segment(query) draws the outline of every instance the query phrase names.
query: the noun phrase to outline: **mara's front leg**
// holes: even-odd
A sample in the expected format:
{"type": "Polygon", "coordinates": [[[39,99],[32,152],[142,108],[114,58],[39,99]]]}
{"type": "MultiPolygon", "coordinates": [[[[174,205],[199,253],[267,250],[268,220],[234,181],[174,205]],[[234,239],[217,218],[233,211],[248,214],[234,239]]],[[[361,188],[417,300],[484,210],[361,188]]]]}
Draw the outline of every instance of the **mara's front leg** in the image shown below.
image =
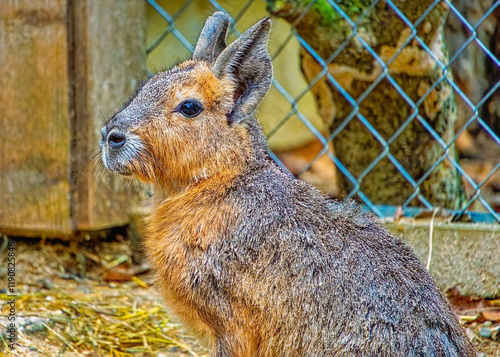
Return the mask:
{"type": "Polygon", "coordinates": [[[250,335],[249,334],[241,333],[241,331],[233,331],[233,333],[224,334],[215,340],[210,352],[210,357],[253,357],[257,356],[258,343],[257,339],[250,335]]]}

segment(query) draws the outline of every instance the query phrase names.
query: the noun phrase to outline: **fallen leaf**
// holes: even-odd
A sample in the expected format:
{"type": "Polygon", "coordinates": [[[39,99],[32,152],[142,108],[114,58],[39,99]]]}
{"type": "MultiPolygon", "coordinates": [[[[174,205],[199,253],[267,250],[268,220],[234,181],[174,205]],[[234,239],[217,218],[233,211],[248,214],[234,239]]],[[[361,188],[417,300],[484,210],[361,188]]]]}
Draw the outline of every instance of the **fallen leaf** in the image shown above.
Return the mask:
{"type": "Polygon", "coordinates": [[[104,273],[103,280],[106,282],[123,282],[132,281],[132,276],[128,274],[115,270],[111,269],[113,270],[109,270],[104,273]]]}
{"type": "Polygon", "coordinates": [[[487,320],[494,321],[500,321],[500,309],[496,309],[498,310],[486,310],[482,312],[483,317],[487,320]]]}
{"type": "Polygon", "coordinates": [[[500,306],[500,299],[496,299],[498,300],[489,300],[489,303],[493,306],[500,306]]]}

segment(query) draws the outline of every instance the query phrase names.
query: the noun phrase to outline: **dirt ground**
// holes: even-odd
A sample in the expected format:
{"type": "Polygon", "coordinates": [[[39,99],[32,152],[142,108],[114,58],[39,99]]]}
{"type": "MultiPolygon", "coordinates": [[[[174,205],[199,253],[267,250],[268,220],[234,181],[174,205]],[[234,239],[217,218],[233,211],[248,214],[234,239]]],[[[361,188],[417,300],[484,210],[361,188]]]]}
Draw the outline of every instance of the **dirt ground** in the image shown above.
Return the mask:
{"type": "MultiPolygon", "coordinates": [[[[207,356],[207,351],[185,332],[179,324],[170,318],[154,288],[149,285],[151,274],[148,264],[137,254],[137,249],[119,233],[80,244],[70,244],[59,241],[45,241],[33,239],[15,239],[15,248],[0,239],[0,303],[2,313],[0,317],[0,355],[13,356],[180,356],[207,356]],[[15,318],[19,325],[16,335],[15,349],[9,349],[8,321],[11,298],[7,289],[7,259],[9,251],[15,251],[15,318]]],[[[480,356],[500,356],[500,301],[486,301],[451,294],[451,299],[456,305],[458,313],[480,356]]]]}

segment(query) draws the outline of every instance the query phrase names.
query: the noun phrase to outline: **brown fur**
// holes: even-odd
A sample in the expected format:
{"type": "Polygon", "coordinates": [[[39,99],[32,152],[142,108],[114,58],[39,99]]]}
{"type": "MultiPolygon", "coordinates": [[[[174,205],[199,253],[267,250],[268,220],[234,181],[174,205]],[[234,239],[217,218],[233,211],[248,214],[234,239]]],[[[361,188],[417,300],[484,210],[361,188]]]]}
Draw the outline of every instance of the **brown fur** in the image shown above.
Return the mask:
{"type": "Polygon", "coordinates": [[[148,153],[156,160],[145,160],[131,163],[135,166],[133,170],[141,181],[161,183],[162,188],[168,187],[174,192],[179,190],[190,184],[221,170],[227,170],[230,176],[239,174],[238,162],[242,161],[245,154],[243,145],[241,152],[234,152],[234,144],[247,140],[248,135],[243,129],[238,133],[233,132],[229,133],[226,126],[222,125],[225,120],[225,114],[232,103],[227,99],[223,101],[232,92],[232,85],[226,81],[221,81],[213,75],[206,63],[193,61],[188,61],[178,66],[179,70],[191,69],[187,78],[181,83],[172,83],[167,95],[162,98],[162,109],[167,113],[172,112],[176,104],[181,102],[183,98],[196,98],[204,105],[204,121],[183,118],[181,114],[176,113],[156,121],[151,121],[137,128],[136,132],[148,146],[148,153]],[[214,157],[216,150],[221,150],[220,157],[214,157]],[[169,146],[161,145],[166,141],[170,142],[169,146]],[[212,135],[205,135],[208,131],[212,135]]]}
{"type": "MultiPolygon", "coordinates": [[[[203,303],[198,297],[192,295],[190,277],[186,275],[190,272],[189,265],[195,255],[200,256],[204,254],[211,243],[219,238],[219,232],[225,231],[235,223],[235,207],[230,207],[220,199],[231,182],[229,177],[217,177],[217,186],[212,182],[204,181],[192,187],[189,191],[174,195],[161,202],[156,202],[161,198],[155,198],[152,203],[153,207],[148,229],[149,233],[144,243],[150,258],[156,269],[156,281],[161,290],[162,295],[172,312],[181,318],[185,325],[195,334],[206,341],[208,345],[214,345],[218,331],[233,331],[238,342],[238,356],[250,355],[245,346],[255,344],[251,331],[243,331],[243,327],[238,324],[235,319],[227,319],[222,325],[216,308],[212,308],[203,303]]],[[[239,306],[231,312],[241,320],[247,322],[252,320],[251,312],[244,306],[239,306]]]]}

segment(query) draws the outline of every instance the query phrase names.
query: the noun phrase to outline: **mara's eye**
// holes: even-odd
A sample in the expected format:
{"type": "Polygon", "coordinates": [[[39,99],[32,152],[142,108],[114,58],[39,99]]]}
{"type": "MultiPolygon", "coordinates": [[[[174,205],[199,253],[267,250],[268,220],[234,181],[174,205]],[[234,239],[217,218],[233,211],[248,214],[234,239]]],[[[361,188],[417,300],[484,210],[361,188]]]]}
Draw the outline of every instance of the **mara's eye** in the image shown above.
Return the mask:
{"type": "Polygon", "coordinates": [[[178,110],[181,114],[188,118],[192,118],[198,115],[203,109],[202,105],[197,101],[193,99],[191,99],[185,101],[179,105],[178,110]]]}

